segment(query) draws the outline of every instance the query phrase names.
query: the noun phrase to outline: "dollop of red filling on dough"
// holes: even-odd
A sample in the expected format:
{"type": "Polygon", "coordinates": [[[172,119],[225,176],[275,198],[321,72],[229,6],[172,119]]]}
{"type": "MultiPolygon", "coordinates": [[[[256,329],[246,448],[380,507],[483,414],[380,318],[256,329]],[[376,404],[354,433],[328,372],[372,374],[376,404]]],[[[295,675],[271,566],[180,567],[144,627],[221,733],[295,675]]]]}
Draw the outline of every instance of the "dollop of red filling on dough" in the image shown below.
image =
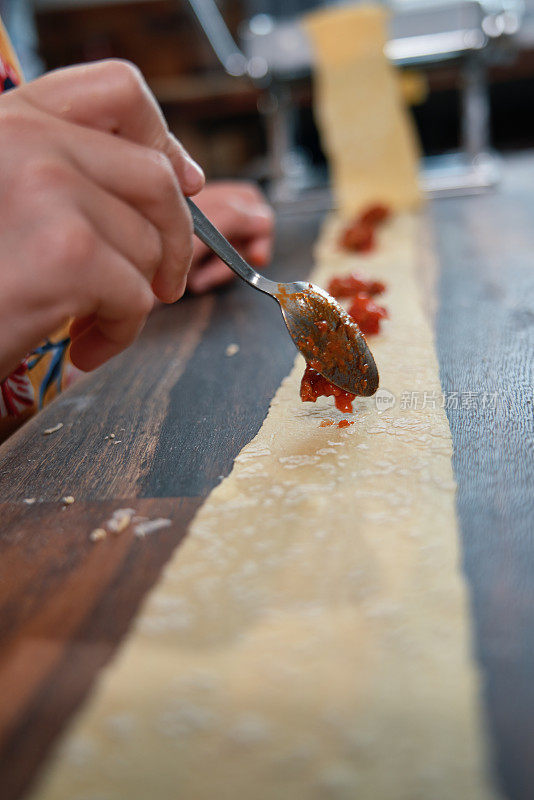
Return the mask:
{"type": "Polygon", "coordinates": [[[364,334],[377,334],[380,330],[380,320],[388,317],[387,310],[383,307],[376,304],[372,298],[366,292],[359,292],[353,298],[348,313],[358,325],[364,334]]]}
{"type": "Polygon", "coordinates": [[[340,242],[340,246],[344,249],[359,252],[367,252],[373,250],[376,244],[375,235],[376,228],[389,218],[391,213],[389,208],[382,204],[373,204],[366,208],[346,226],[341,235],[340,242]]]}
{"type": "Polygon", "coordinates": [[[361,213],[359,219],[361,223],[376,226],[387,220],[391,215],[391,210],[385,204],[375,204],[369,206],[361,213]]]}
{"type": "Polygon", "coordinates": [[[364,292],[371,296],[375,296],[384,292],[386,287],[384,282],[367,279],[361,274],[355,272],[345,276],[336,276],[331,279],[327,288],[328,293],[337,299],[349,298],[360,292],[364,292]]]}

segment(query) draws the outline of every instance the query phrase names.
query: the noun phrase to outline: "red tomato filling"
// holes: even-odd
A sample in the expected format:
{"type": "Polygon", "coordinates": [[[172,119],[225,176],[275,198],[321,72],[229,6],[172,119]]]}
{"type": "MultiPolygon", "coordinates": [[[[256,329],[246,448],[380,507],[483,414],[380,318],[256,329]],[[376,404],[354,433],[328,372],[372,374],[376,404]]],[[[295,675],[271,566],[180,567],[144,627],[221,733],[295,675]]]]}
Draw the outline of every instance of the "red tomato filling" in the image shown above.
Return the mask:
{"type": "Polygon", "coordinates": [[[358,325],[364,334],[377,334],[380,330],[380,320],[388,316],[387,312],[385,308],[376,304],[372,298],[366,292],[359,292],[353,297],[351,305],[348,311],[350,315],[358,325]]]}
{"type": "Polygon", "coordinates": [[[358,273],[353,273],[349,275],[332,278],[328,285],[327,289],[328,293],[337,299],[351,297],[360,292],[364,292],[370,295],[382,294],[385,290],[385,284],[379,281],[368,280],[358,273]]]}
{"type": "Polygon", "coordinates": [[[319,373],[307,364],[306,369],[301,382],[300,393],[301,400],[304,402],[316,402],[317,398],[321,396],[333,396],[335,401],[335,405],[337,409],[344,413],[352,413],[352,402],[355,398],[355,395],[340,388],[331,383],[319,373]]]}
{"type": "Polygon", "coordinates": [[[374,249],[375,243],[374,229],[371,226],[363,224],[356,220],[344,230],[341,240],[341,245],[344,249],[359,252],[366,252],[374,249]]]}
{"type": "Polygon", "coordinates": [[[373,227],[382,223],[390,217],[391,213],[390,209],[386,206],[382,204],[376,204],[370,206],[361,213],[359,219],[361,223],[373,226],[373,227]]]}
{"type": "Polygon", "coordinates": [[[343,249],[359,252],[367,252],[375,248],[375,231],[378,225],[382,224],[390,215],[390,210],[386,206],[379,204],[374,204],[365,209],[346,227],[341,236],[340,244],[343,249]]]}

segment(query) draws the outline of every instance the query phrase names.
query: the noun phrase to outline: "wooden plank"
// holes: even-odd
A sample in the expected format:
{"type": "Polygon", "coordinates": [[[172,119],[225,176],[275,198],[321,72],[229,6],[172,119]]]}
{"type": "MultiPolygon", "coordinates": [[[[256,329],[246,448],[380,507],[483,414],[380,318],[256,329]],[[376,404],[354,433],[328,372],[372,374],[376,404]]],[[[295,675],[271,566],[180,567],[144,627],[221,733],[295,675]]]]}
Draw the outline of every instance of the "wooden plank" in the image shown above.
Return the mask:
{"type": "Polygon", "coordinates": [[[151,461],[169,401],[169,392],[182,373],[200,341],[212,311],[213,299],[207,297],[179,308],[159,309],[150,321],[146,334],[134,349],[92,375],[85,376],[70,390],[21,429],[0,448],[0,495],[4,501],[30,497],[45,501],[53,501],[70,494],[84,499],[135,496],[151,461]],[[55,427],[59,422],[64,426],[55,433],[43,436],[43,431],[55,427]],[[169,335],[179,313],[176,337],[169,335]]]}
{"type": "Polygon", "coordinates": [[[460,405],[447,409],[454,443],[454,466],[458,483],[458,512],[461,525],[464,565],[472,596],[477,654],[483,670],[488,719],[493,733],[496,763],[507,797],[517,800],[530,800],[534,784],[534,632],[533,616],[534,600],[534,247],[534,159],[524,156],[507,159],[501,187],[486,196],[439,201],[433,207],[441,269],[437,336],[442,382],[445,393],[459,393],[460,405]],[[461,408],[462,397],[476,401],[475,408],[461,408]],[[495,402],[483,403],[485,393],[491,398],[496,393],[495,402]]]}
{"type": "Polygon", "coordinates": [[[30,507],[20,504],[1,504],[2,530],[0,537],[0,741],[0,781],[2,800],[19,797],[28,785],[37,767],[66,721],[90,689],[98,672],[109,659],[127,630],[144,596],[157,579],[163,566],[185,534],[188,524],[200,501],[196,499],[141,500],[134,498],[128,503],[140,516],[170,518],[173,524],[141,540],[130,529],[109,536],[103,541],[91,542],[89,533],[105,521],[118,506],[116,501],[80,503],[62,509],[61,503],[40,503],[30,507]]]}

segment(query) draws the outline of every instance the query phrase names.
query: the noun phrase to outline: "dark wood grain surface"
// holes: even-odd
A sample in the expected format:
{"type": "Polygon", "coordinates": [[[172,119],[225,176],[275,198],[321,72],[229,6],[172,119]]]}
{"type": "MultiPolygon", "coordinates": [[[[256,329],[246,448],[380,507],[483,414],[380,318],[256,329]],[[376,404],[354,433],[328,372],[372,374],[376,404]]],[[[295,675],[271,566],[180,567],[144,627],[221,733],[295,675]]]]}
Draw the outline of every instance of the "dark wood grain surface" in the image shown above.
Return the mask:
{"type": "Polygon", "coordinates": [[[458,510],[461,527],[464,563],[472,599],[477,654],[484,673],[486,707],[494,743],[495,761],[507,798],[530,800],[534,795],[534,158],[522,156],[507,160],[499,191],[481,197],[439,201],[432,207],[440,262],[439,305],[437,335],[442,385],[451,398],[448,412],[454,445],[454,466],[458,483],[458,510]],[[458,392],[459,405],[456,409],[452,392],[458,392]],[[473,407],[461,408],[462,400],[473,407]]]}
{"type": "MultiPolygon", "coordinates": [[[[57,736],[126,632],[140,603],[183,536],[191,517],[210,489],[229,471],[234,457],[259,429],[276,388],[291,366],[295,354],[273,301],[238,283],[216,296],[190,298],[155,313],[135,349],[78,383],[0,448],[0,792],[2,800],[21,798],[57,736]],[[88,535],[118,506],[130,506],[146,517],[169,516],[173,525],[142,541],[128,532],[94,546],[88,535]],[[227,359],[224,349],[233,342],[240,346],[239,354],[227,359]],[[60,421],[64,427],[46,437],[42,431],[60,421]],[[75,504],[63,509],[62,496],[74,495],[75,504]]],[[[534,797],[534,510],[533,359],[534,346],[534,155],[507,159],[502,187],[491,195],[435,202],[430,211],[436,231],[440,270],[436,328],[442,383],[447,397],[459,396],[458,409],[452,400],[448,412],[453,435],[464,563],[472,598],[477,654],[483,671],[487,717],[492,735],[495,768],[508,797],[520,800],[534,797]]],[[[272,277],[305,278],[311,266],[311,250],[321,215],[310,213],[280,217],[272,277]]]]}

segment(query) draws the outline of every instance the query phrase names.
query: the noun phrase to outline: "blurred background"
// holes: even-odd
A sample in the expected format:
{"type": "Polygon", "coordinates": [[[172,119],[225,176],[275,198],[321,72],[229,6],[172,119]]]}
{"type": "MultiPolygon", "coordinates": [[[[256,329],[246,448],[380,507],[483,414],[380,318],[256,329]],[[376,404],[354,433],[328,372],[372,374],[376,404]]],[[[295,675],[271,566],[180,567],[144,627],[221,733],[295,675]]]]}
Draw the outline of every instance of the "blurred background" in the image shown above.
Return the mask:
{"type": "MultiPolygon", "coordinates": [[[[324,160],[312,114],[311,55],[298,25],[299,15],[324,3],[305,0],[161,0],[0,0],[0,9],[29,78],[44,70],[101,58],[122,57],[137,63],[164,109],[169,124],[211,178],[250,177],[301,188],[324,172],[324,160]]],[[[402,90],[412,110],[426,157],[459,152],[467,165],[478,164],[493,148],[497,151],[534,146],[534,127],[531,121],[534,98],[534,0],[453,1],[398,0],[393,6],[388,56],[403,72],[402,90]]]]}

